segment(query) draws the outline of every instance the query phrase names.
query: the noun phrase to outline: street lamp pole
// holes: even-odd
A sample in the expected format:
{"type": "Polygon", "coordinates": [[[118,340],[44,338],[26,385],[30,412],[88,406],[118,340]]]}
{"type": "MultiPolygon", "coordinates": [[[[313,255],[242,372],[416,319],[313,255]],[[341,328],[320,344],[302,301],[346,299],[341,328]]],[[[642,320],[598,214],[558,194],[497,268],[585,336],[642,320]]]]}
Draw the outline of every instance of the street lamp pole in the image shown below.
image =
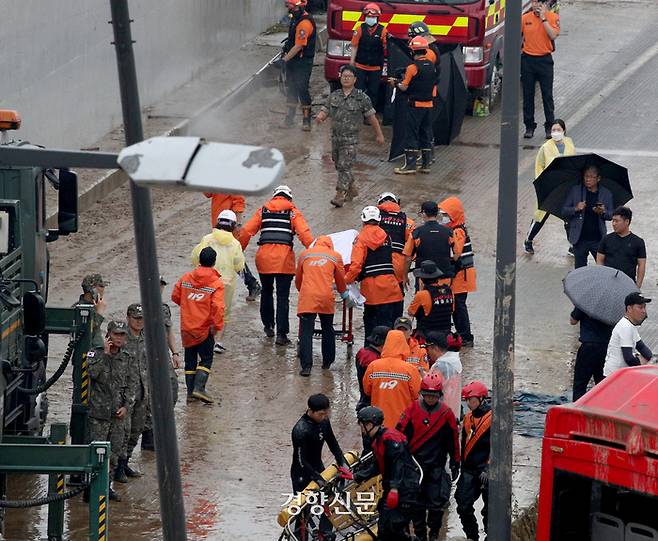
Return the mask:
{"type": "Polygon", "coordinates": [[[518,186],[519,98],[522,0],[507,0],[505,13],[504,54],[504,76],[503,80],[500,143],[495,295],[493,370],[493,408],[492,441],[489,492],[489,508],[488,531],[489,538],[498,541],[507,541],[511,540],[512,488],[513,388],[515,313],[517,206],[518,186]]]}
{"type": "MultiPolygon", "coordinates": [[[[138,186],[130,179],[132,201],[134,229],[141,296],[145,318],[145,335],[151,398],[151,411],[155,442],[163,539],[167,541],[186,541],[186,523],[180,471],[175,420],[167,365],[170,361],[167,348],[163,315],[150,189],[138,186]]],[[[127,0],[110,0],[126,144],[128,146],[144,140],[143,133],[135,63],[130,26],[130,20],[127,0]]]]}

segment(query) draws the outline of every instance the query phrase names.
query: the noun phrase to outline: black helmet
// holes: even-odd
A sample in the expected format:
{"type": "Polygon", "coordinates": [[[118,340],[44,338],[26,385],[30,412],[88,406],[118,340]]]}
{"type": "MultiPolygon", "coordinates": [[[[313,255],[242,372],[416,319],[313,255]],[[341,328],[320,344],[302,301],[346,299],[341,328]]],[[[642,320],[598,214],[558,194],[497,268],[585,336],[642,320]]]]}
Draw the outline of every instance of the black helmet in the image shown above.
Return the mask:
{"type": "Polygon", "coordinates": [[[384,415],[381,409],[373,406],[368,406],[361,409],[357,414],[357,418],[360,423],[372,423],[378,426],[383,424],[384,420],[384,415]]]}
{"type": "Polygon", "coordinates": [[[424,36],[430,34],[429,28],[428,28],[427,24],[422,21],[417,21],[410,24],[408,30],[408,36],[411,38],[418,36],[424,36]]]}
{"type": "Polygon", "coordinates": [[[365,339],[369,344],[374,346],[379,347],[383,345],[386,339],[387,335],[391,328],[387,326],[375,326],[372,330],[370,335],[365,339]]]}

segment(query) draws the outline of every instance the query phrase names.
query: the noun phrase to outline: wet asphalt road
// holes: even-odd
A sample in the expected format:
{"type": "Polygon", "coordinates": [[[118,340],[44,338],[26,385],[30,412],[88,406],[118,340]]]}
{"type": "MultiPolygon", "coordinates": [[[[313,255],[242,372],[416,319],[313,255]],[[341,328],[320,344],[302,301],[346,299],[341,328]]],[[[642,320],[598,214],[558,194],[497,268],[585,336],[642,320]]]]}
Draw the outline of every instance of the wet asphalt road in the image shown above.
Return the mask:
{"type": "MultiPolygon", "coordinates": [[[[257,303],[245,303],[246,290],[237,288],[233,317],[224,340],[229,352],[216,358],[209,390],[222,398],[222,406],[176,405],[176,416],[190,540],[276,540],[280,531],[274,520],[289,488],[290,429],[303,410],[307,395],[325,391],[333,400],[333,426],[345,451],[360,445],[353,409],[358,395],[353,366],[341,344],[332,371],[319,370],[319,357],[311,379],[298,378],[294,347],[279,348],[262,335],[257,303]]],[[[191,131],[216,140],[278,146],[285,154],[289,167],[286,179],[315,236],[357,226],[361,207],[372,202],[378,192],[391,190],[401,194],[404,209],[414,216],[421,201],[456,194],[463,200],[476,254],[480,290],[468,298],[477,345],[462,355],[466,378],[490,381],[493,316],[493,292],[499,117],[496,113],[485,119],[468,118],[456,144],[438,150],[434,174],[400,179],[392,174],[393,165],[382,160],[387,151],[376,146],[367,126],[364,130],[357,176],[360,192],[355,202],[337,210],[329,206],[335,183],[326,126],[309,133],[278,129],[285,108],[275,90],[262,90],[231,111],[217,111],[200,120],[191,131]]],[[[628,167],[636,198],[629,204],[635,213],[632,230],[647,240],[649,262],[644,292],[650,296],[657,291],[651,248],[656,239],[654,168],[657,164],[658,49],[654,40],[658,11],[650,0],[623,2],[581,2],[564,5],[556,63],[556,113],[566,121],[577,148],[595,149],[628,167]]],[[[535,148],[526,148],[520,152],[516,356],[516,388],[555,394],[569,394],[573,353],[577,347],[574,329],[568,325],[569,302],[562,293],[561,280],[572,264],[560,222],[551,219],[536,242],[537,253],[532,257],[521,253],[522,240],[533,211],[532,169],[535,148]]],[[[101,272],[112,282],[107,292],[111,316],[121,317],[127,305],[139,299],[128,188],[123,186],[80,217],[80,233],[53,244],[51,305],[69,305],[77,298],[80,279],[88,272],[101,272]]],[[[209,228],[209,205],[201,195],[152,192],[161,272],[172,281],[189,269],[189,252],[209,228]]],[[[141,481],[118,487],[124,501],[111,506],[110,528],[113,540],[160,540],[157,486],[153,453],[142,453],[134,458],[146,475],[141,481]]],[[[522,508],[537,494],[540,441],[515,437],[515,503],[522,508]]],[[[7,540],[25,541],[45,538],[45,509],[7,513],[7,540]]],[[[86,537],[86,512],[79,500],[67,503],[67,538],[80,541],[86,537]]],[[[64,377],[52,394],[50,421],[68,421],[69,378],[64,377]]],[[[12,481],[10,497],[27,497],[42,492],[42,482],[23,476],[12,481]]],[[[656,327],[650,318],[641,331],[652,347],[656,339],[656,327]]],[[[452,511],[448,518],[447,538],[461,534],[452,511]]],[[[324,88],[320,67],[313,78],[318,101],[324,88]]],[[[52,349],[53,359],[61,357],[65,344],[56,340],[52,349]]],[[[355,317],[357,344],[362,340],[361,321],[355,317]]],[[[247,214],[251,214],[262,201],[249,200],[247,214]]],[[[256,246],[254,241],[246,252],[252,264],[256,246]]],[[[293,292],[291,319],[293,334],[296,296],[293,292]]],[[[542,144],[539,134],[529,144],[542,144]]]]}

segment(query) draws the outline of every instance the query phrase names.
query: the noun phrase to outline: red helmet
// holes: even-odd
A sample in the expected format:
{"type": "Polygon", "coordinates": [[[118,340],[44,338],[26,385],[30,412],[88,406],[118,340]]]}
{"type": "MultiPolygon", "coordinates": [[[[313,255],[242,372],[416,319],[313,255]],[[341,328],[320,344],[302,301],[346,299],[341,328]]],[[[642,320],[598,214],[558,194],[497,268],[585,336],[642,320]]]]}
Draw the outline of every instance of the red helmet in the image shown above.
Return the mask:
{"type": "Polygon", "coordinates": [[[473,397],[482,399],[488,397],[488,389],[486,385],[479,381],[473,381],[468,384],[462,389],[462,399],[465,400],[473,397]]]}
{"type": "Polygon", "coordinates": [[[422,378],[421,387],[421,392],[430,393],[442,393],[443,389],[443,377],[440,373],[434,372],[430,372],[422,378]]]}
{"type": "Polygon", "coordinates": [[[424,50],[429,48],[429,43],[425,37],[420,36],[416,36],[409,41],[409,46],[412,51],[424,50]]]}
{"type": "Polygon", "coordinates": [[[367,4],[366,5],[363,10],[363,13],[367,15],[377,15],[377,16],[381,15],[381,10],[378,4],[372,2],[367,4]]]}
{"type": "Polygon", "coordinates": [[[461,347],[462,347],[463,341],[460,335],[456,333],[451,333],[447,335],[447,345],[449,351],[460,351],[461,347]]]}

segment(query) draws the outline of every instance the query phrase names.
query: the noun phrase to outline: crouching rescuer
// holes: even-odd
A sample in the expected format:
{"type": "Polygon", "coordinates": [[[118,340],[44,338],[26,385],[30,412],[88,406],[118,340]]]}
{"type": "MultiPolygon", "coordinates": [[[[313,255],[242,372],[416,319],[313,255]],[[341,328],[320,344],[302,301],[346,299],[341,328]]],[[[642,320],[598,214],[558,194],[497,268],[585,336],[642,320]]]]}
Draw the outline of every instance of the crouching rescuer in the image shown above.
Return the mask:
{"type": "Polygon", "coordinates": [[[214,402],[205,389],[211,370],[216,333],[223,328],[224,306],[223,294],[224,286],[218,271],[214,268],[216,260],[216,252],[210,246],[202,249],[199,255],[199,267],[185,274],[176,284],[172,293],[172,301],[180,306],[180,315],[181,337],[184,350],[185,375],[188,401],[196,399],[209,404],[214,402]]]}

